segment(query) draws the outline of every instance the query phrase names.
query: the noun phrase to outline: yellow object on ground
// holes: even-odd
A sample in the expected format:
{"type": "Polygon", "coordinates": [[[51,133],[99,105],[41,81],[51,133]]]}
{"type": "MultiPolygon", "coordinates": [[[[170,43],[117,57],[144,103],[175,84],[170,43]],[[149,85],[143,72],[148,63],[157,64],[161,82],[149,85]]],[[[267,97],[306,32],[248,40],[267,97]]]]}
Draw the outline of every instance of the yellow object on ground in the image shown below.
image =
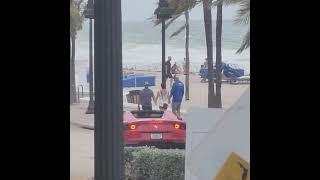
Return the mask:
{"type": "Polygon", "coordinates": [[[216,176],[213,180],[250,180],[250,166],[248,162],[235,153],[231,153],[231,154],[225,162],[223,166],[219,171],[216,176]]]}

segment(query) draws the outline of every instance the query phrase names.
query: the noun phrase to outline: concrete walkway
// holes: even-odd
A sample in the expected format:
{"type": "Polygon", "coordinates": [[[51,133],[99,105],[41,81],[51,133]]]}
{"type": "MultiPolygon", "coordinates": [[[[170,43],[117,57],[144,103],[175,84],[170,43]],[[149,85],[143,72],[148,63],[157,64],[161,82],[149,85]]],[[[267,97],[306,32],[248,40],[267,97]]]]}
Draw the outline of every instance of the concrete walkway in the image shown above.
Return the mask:
{"type": "Polygon", "coordinates": [[[70,106],[70,123],[79,126],[83,128],[90,129],[94,129],[94,114],[87,114],[85,113],[87,109],[88,105],[88,102],[84,101],[79,102],[81,103],[74,104],[70,106]]]}
{"type": "Polygon", "coordinates": [[[72,176],[71,175],[70,180],[92,180],[95,178],[90,178],[83,176],[72,176]]]}
{"type": "Polygon", "coordinates": [[[70,125],[70,179],[76,178],[74,180],[78,179],[81,180],[85,178],[90,178],[94,176],[94,131],[81,128],[81,127],[71,124],[70,125]]]}

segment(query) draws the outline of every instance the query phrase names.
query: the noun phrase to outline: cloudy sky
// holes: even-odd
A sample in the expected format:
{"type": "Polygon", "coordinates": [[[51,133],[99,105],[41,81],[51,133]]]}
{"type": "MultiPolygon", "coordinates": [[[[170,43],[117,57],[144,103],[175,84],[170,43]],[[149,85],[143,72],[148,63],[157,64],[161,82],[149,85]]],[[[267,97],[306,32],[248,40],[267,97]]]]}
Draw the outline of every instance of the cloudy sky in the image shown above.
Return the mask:
{"type": "MultiPolygon", "coordinates": [[[[122,17],[123,21],[143,21],[145,20],[153,14],[154,10],[157,6],[157,4],[158,0],[122,0],[122,17]]],[[[223,7],[223,19],[233,19],[236,13],[237,7],[235,6],[231,6],[227,7],[223,7]]],[[[203,18],[202,4],[193,9],[190,14],[190,19],[193,20],[202,20],[203,18]]],[[[212,12],[213,16],[213,21],[215,18],[216,8],[215,10],[214,8],[212,12]]]]}

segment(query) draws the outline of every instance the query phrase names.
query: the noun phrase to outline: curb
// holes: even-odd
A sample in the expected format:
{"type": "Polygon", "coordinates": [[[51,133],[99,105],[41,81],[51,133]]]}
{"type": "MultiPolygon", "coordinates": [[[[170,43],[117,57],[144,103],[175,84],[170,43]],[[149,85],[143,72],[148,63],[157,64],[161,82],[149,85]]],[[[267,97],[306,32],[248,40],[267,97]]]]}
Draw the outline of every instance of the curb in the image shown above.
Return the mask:
{"type": "Polygon", "coordinates": [[[87,123],[82,123],[78,122],[70,121],[70,123],[85,129],[94,130],[94,125],[87,123]]]}

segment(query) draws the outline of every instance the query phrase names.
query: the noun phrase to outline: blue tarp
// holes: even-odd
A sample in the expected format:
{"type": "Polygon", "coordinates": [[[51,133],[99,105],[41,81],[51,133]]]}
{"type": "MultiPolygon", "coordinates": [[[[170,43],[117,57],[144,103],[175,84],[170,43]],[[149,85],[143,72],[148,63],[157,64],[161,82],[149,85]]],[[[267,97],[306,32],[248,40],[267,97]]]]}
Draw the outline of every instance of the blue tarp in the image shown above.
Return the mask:
{"type": "Polygon", "coordinates": [[[136,87],[142,87],[144,86],[144,82],[147,81],[149,84],[149,86],[155,86],[155,76],[139,76],[137,77],[136,78],[136,87]]]}
{"type": "Polygon", "coordinates": [[[135,78],[126,78],[124,79],[123,80],[123,87],[135,87],[135,78]]]}
{"type": "Polygon", "coordinates": [[[235,78],[233,77],[237,78],[243,76],[244,76],[244,69],[236,68],[231,67],[229,64],[223,64],[222,69],[224,73],[225,76],[229,78],[235,78]]]}
{"type": "Polygon", "coordinates": [[[123,87],[142,87],[144,86],[144,82],[147,81],[149,84],[149,86],[155,86],[155,76],[144,76],[144,74],[132,74],[125,76],[123,79],[123,87]]]}
{"type": "MultiPolygon", "coordinates": [[[[224,75],[228,78],[237,78],[243,76],[244,76],[244,69],[236,68],[230,66],[230,64],[227,64],[223,63],[221,69],[222,70],[224,75]]],[[[208,69],[206,68],[204,68],[200,70],[200,74],[202,78],[208,79],[208,69]]],[[[215,69],[213,73],[213,77],[214,79],[216,78],[215,69]]]]}

